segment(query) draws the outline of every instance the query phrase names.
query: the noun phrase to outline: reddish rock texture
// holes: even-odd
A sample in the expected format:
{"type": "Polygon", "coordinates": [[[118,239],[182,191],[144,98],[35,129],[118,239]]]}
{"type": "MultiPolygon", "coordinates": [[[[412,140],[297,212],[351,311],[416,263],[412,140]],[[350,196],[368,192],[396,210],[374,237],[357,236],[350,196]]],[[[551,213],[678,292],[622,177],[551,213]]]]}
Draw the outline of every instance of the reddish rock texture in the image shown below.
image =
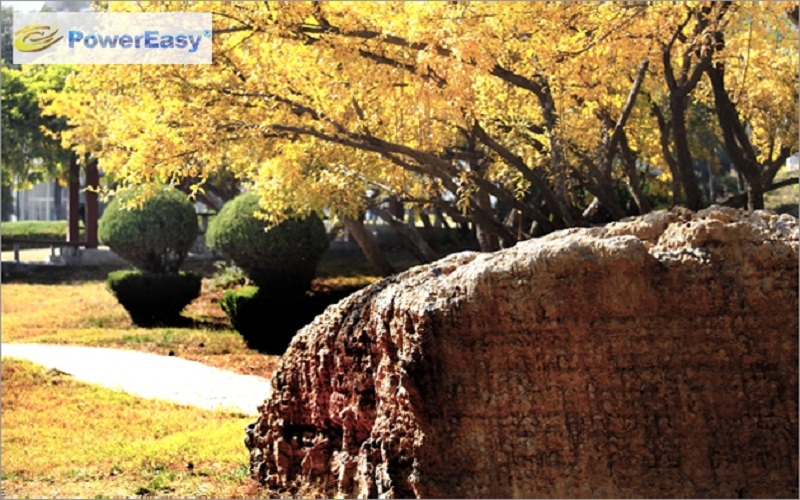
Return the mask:
{"type": "Polygon", "coordinates": [[[798,226],[794,217],[710,209],[696,214],[681,210],[662,212],[600,228],[566,230],[492,254],[461,253],[383,281],[334,305],[296,336],[274,378],[274,392],[246,436],[253,477],[280,490],[299,483],[315,485],[330,496],[365,497],[798,497],[798,226]]]}

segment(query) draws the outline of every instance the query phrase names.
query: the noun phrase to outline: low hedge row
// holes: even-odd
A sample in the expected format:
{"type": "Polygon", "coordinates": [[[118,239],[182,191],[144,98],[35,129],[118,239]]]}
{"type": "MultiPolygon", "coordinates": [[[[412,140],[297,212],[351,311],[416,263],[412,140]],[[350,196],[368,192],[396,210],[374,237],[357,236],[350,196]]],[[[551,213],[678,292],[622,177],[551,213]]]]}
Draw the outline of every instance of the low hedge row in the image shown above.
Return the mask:
{"type": "MultiPolygon", "coordinates": [[[[4,240],[8,238],[38,240],[36,239],[59,240],[65,240],[67,235],[67,221],[19,221],[15,222],[3,222],[0,226],[0,237],[4,240]]],[[[13,249],[13,245],[3,241],[2,248],[4,251],[13,249]]]]}

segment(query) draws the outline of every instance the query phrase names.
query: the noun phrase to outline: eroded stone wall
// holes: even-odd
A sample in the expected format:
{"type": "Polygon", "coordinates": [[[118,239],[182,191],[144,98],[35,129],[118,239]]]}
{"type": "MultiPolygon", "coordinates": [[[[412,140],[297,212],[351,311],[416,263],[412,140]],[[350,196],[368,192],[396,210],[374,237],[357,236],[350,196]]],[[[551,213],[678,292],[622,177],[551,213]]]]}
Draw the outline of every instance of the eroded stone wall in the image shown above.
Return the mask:
{"type": "Polygon", "coordinates": [[[253,477],[280,490],[301,481],[329,494],[355,497],[798,497],[798,227],[793,217],[712,209],[695,214],[682,210],[662,212],[600,228],[566,230],[492,254],[462,253],[385,280],[340,302],[299,333],[283,359],[274,380],[275,390],[247,435],[253,477]]]}

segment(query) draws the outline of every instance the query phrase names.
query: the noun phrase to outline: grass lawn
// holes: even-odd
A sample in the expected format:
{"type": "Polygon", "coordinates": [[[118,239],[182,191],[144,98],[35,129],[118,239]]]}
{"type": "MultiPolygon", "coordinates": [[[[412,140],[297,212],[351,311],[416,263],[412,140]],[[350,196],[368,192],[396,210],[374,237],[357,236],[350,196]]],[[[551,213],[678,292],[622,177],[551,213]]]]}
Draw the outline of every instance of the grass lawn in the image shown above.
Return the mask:
{"type": "MultiPolygon", "coordinates": [[[[27,362],[4,358],[2,365],[2,459],[2,497],[57,498],[147,497],[250,498],[268,494],[247,477],[248,456],[243,444],[244,427],[253,419],[234,414],[215,412],[144,399],[74,381],[69,377],[27,362]]],[[[193,320],[193,326],[184,328],[137,328],[103,283],[108,269],[75,268],[74,272],[62,269],[50,276],[36,276],[28,281],[2,284],[2,341],[14,343],[54,343],[109,347],[175,355],[239,373],[271,377],[279,358],[248,349],[238,332],[233,330],[217,302],[224,292],[214,286],[212,265],[192,264],[188,268],[204,275],[202,296],[187,307],[183,314],[193,320]]],[[[316,293],[365,285],[378,279],[360,254],[328,253],[321,263],[313,287],[316,293]]],[[[415,262],[402,254],[392,262],[403,270],[415,262]]]]}
{"type": "Polygon", "coordinates": [[[247,476],[248,455],[242,441],[244,428],[250,419],[239,415],[201,410],[154,400],[137,398],[124,393],[77,382],[59,372],[42,368],[26,361],[5,359],[2,364],[2,492],[7,497],[26,498],[109,498],[154,497],[240,498],[258,496],[258,488],[247,476]]]}
{"type": "MultiPolygon", "coordinates": [[[[247,477],[248,456],[243,444],[244,428],[252,418],[148,400],[85,384],[27,362],[4,358],[2,365],[2,491],[6,497],[26,498],[165,497],[245,498],[259,495],[257,486],[247,477]]],[[[137,328],[100,280],[69,284],[4,284],[2,288],[2,341],[9,342],[76,344],[120,348],[175,355],[239,373],[271,376],[279,358],[247,349],[240,335],[227,326],[225,315],[214,302],[215,292],[207,292],[188,308],[187,315],[202,321],[202,328],[137,328]]]]}
{"type": "MultiPolygon", "coordinates": [[[[190,262],[186,267],[205,276],[201,296],[188,306],[183,315],[195,320],[192,328],[142,328],[134,326],[124,309],[107,289],[104,281],[110,269],[98,268],[77,268],[69,275],[64,274],[71,268],[56,267],[51,275],[37,276],[27,282],[4,283],[2,287],[2,342],[71,344],[129,349],[166,355],[171,352],[176,356],[244,374],[251,374],[270,377],[277,365],[278,357],[265,355],[247,348],[241,336],[233,329],[218,303],[224,291],[213,286],[214,265],[207,262],[190,262]]],[[[361,253],[329,252],[320,263],[313,290],[323,292],[364,286],[379,279],[361,253]]],[[[415,262],[405,254],[392,254],[392,260],[398,269],[406,269],[415,262]]]]}
{"type": "Polygon", "coordinates": [[[207,291],[188,307],[185,315],[195,318],[202,326],[198,328],[140,328],[133,325],[126,312],[106,288],[103,282],[90,281],[76,284],[4,284],[2,288],[2,342],[71,344],[129,349],[167,355],[171,352],[177,356],[240,373],[270,377],[279,359],[274,356],[267,356],[247,348],[241,336],[230,328],[225,315],[214,301],[221,291],[207,291]]]}

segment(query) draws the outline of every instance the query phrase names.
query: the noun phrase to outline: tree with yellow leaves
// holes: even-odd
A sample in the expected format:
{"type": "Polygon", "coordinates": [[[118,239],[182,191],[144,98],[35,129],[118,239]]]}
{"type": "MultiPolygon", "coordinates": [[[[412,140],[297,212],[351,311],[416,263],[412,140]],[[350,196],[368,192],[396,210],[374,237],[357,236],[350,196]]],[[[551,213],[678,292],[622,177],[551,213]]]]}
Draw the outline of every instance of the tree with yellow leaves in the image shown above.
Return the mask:
{"type": "Polygon", "coordinates": [[[696,209],[707,205],[695,175],[694,162],[705,154],[692,144],[689,114],[697,105],[717,111],[704,125],[719,138],[747,179],[753,206],[758,206],[758,193],[771,187],[774,166],[796,151],[797,122],[796,28],[785,14],[791,4],[619,2],[562,2],[146,2],[110,4],[117,9],[213,11],[214,15],[214,64],[207,66],[111,66],[76,74],[69,83],[70,98],[54,97],[49,110],[69,117],[72,126],[63,139],[101,158],[104,169],[124,184],[157,180],[179,184],[191,178],[198,194],[209,176],[226,171],[259,193],[269,223],[277,223],[285,213],[329,209],[357,233],[361,214],[369,207],[404,233],[424,261],[437,256],[414,229],[379,207],[392,197],[412,208],[434,210],[449,219],[472,226],[483,251],[562,228],[649,211],[655,202],[647,192],[672,190],[673,201],[696,209]],[[740,125],[726,132],[735,114],[740,125]],[[656,178],[645,173],[658,169],[665,173],[656,178]]]}

